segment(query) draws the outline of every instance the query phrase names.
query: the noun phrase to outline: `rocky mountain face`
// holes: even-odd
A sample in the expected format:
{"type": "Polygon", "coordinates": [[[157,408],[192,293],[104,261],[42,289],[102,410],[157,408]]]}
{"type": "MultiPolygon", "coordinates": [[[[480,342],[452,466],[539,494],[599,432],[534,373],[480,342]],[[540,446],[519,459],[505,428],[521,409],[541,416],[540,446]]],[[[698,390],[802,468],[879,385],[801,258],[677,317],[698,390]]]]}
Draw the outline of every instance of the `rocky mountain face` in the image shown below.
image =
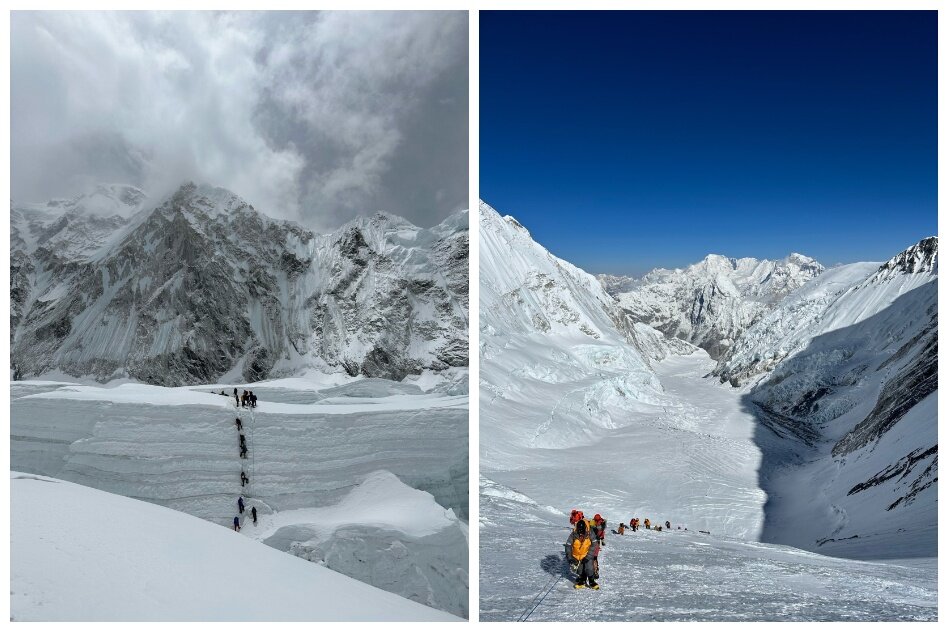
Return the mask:
{"type": "Polygon", "coordinates": [[[211,382],[228,376],[248,382],[313,368],[395,379],[414,373],[467,365],[467,212],[456,214],[432,229],[420,229],[403,220],[383,213],[350,222],[332,235],[318,235],[292,222],[273,220],[226,190],[187,184],[154,208],[136,209],[145,195],[129,187],[105,188],[66,207],[54,202],[46,208],[14,207],[11,214],[11,356],[17,372],[25,378],[54,371],[106,380],[124,377],[167,386],[211,382]],[[104,215],[101,209],[122,209],[129,213],[104,215]]]}
{"type": "Polygon", "coordinates": [[[599,278],[633,321],[647,324],[671,338],[678,338],[705,349],[715,359],[724,355],[741,335],[785,296],[821,273],[824,267],[811,258],[795,253],[779,261],[761,260],[750,258],[734,259],[712,254],[700,262],[683,269],[655,269],[640,279],[603,275],[599,278]]]}

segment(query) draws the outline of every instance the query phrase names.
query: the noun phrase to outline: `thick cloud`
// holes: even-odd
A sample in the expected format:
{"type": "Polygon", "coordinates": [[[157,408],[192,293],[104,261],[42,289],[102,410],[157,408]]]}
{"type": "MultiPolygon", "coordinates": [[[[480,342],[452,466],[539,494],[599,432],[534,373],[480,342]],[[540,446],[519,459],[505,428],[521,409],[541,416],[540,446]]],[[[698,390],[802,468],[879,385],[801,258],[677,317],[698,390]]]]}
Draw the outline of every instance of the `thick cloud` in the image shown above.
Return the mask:
{"type": "Polygon", "coordinates": [[[329,230],[357,215],[384,209],[426,226],[467,205],[468,36],[466,12],[326,12],[294,13],[14,12],[11,21],[12,196],[25,202],[75,195],[102,181],[138,184],[156,198],[188,179],[229,188],[272,216],[296,219],[319,230],[329,230]]]}

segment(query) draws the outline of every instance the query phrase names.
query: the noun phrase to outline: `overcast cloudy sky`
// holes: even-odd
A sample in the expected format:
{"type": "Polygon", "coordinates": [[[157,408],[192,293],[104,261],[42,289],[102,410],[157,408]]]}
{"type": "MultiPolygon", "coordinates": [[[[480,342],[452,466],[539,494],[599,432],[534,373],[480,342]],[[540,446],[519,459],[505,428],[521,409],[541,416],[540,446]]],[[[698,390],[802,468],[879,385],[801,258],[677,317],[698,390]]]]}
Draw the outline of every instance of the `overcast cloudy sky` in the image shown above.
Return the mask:
{"type": "Polygon", "coordinates": [[[157,198],[187,179],[229,188],[271,216],[294,219],[318,230],[331,230],[355,216],[384,209],[427,227],[468,204],[468,12],[456,12],[169,13],[13,12],[11,20],[11,132],[12,196],[19,203],[76,195],[101,182],[132,183],[157,198]]]}

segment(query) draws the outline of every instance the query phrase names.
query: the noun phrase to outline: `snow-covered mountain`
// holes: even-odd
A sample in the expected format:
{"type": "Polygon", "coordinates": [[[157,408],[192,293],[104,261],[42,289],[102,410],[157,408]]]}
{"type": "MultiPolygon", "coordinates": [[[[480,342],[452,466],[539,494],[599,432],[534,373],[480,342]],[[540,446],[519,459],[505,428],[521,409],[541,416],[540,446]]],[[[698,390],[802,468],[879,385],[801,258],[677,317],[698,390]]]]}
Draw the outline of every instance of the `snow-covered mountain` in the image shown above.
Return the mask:
{"type": "Polygon", "coordinates": [[[237,533],[175,511],[65,481],[13,471],[11,477],[10,616],[13,621],[387,621],[458,620],[451,615],[379,589],[323,567],[284,554],[237,533]]]}
{"type": "Polygon", "coordinates": [[[920,241],[883,264],[853,264],[831,269],[789,296],[746,333],[732,351],[714,370],[724,382],[759,381],[746,396],[748,403],[758,409],[761,420],[786,441],[773,450],[774,455],[789,449],[797,454],[799,463],[765,462],[770,495],[776,500],[763,537],[801,547],[857,556],[880,554],[897,539],[911,537],[921,550],[936,551],[937,518],[937,237],[920,241]],[[803,499],[793,490],[802,486],[813,490],[815,497],[803,499]]]}
{"type": "Polygon", "coordinates": [[[533,240],[527,230],[511,216],[503,217],[482,201],[479,214],[480,284],[481,425],[492,430],[481,434],[482,463],[514,447],[557,447],[590,440],[598,430],[628,424],[627,407],[659,397],[662,392],[649,362],[673,351],[649,328],[637,329],[594,276],[555,256],[533,240]],[[554,412],[534,413],[537,401],[556,402],[554,412]],[[591,375],[598,377],[590,383],[581,383],[591,375]]]}
{"type": "Polygon", "coordinates": [[[724,354],[746,330],[771,309],[776,302],[823,271],[822,265],[808,257],[794,253],[783,259],[776,261],[747,258],[734,259],[712,254],[703,260],[684,269],[655,269],[640,279],[604,275],[599,277],[633,321],[647,324],[670,337],[682,339],[703,348],[715,359],[724,354]]]}
{"type": "Polygon", "coordinates": [[[412,374],[467,365],[467,212],[458,213],[431,229],[421,229],[397,217],[381,213],[352,221],[331,235],[318,235],[291,222],[272,220],[227,190],[187,184],[154,208],[138,209],[145,195],[129,187],[101,187],[93,194],[43,207],[14,205],[11,214],[11,358],[20,376],[34,376],[56,371],[103,381],[126,377],[153,384],[174,385],[212,382],[227,375],[250,381],[295,373],[303,367],[396,379],[412,374]]]}

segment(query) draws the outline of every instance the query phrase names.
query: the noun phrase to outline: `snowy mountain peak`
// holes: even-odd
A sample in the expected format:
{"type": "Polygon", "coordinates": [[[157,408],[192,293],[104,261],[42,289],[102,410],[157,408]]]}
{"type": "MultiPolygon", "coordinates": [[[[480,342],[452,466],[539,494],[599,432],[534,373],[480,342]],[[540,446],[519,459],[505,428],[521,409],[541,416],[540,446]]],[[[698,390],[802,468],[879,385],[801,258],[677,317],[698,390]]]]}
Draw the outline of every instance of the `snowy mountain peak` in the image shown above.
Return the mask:
{"type": "Polygon", "coordinates": [[[115,216],[128,217],[141,209],[147,198],[144,192],[138,188],[127,184],[98,184],[92,190],[69,199],[54,199],[42,204],[31,204],[17,205],[21,211],[49,212],[60,215],[110,217],[115,216]]]}
{"type": "Polygon", "coordinates": [[[667,336],[681,339],[704,348],[713,358],[721,357],[747,328],[754,324],[772,305],[822,272],[824,267],[809,257],[793,253],[782,260],[760,260],[749,257],[736,259],[713,253],[684,269],[654,269],[637,282],[631,278],[613,277],[600,278],[634,321],[644,323],[659,330],[667,336]]]}
{"type": "Polygon", "coordinates": [[[879,267],[879,273],[887,273],[891,272],[905,274],[928,273],[937,274],[938,236],[932,236],[924,239],[903,251],[879,267]]]}
{"type": "Polygon", "coordinates": [[[786,257],[782,261],[786,263],[794,263],[801,266],[814,265],[820,265],[815,259],[799,253],[792,252],[786,257]]]}

